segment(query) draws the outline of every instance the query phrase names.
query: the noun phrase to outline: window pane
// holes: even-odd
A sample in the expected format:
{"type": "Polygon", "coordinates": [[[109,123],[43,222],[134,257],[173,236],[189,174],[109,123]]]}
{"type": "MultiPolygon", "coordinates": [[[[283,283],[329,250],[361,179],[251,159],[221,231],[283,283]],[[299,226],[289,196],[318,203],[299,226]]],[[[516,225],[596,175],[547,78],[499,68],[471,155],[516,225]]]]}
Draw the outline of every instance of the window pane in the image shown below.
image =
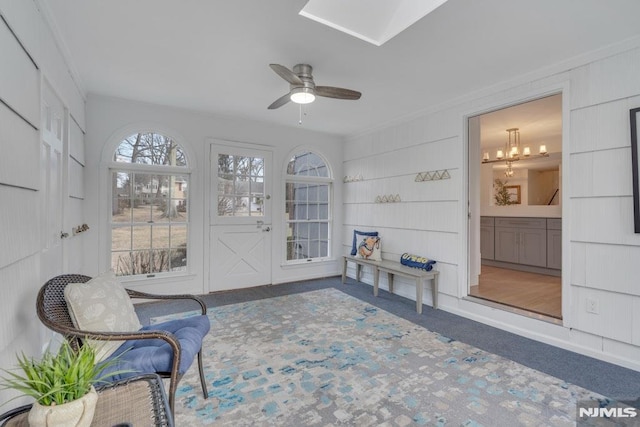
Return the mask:
{"type": "Polygon", "coordinates": [[[114,153],[114,161],[118,162],[140,164],[155,165],[186,166],[186,162],[183,150],[177,143],[167,136],[153,133],[136,133],[123,140],[114,153]]]}
{"type": "Polygon", "coordinates": [[[259,158],[218,154],[218,216],[263,216],[264,190],[264,160],[259,158]]]}
{"type": "MultiPolygon", "coordinates": [[[[171,271],[174,258],[176,269],[186,269],[188,185],[189,176],[185,174],[132,172],[116,170],[112,172],[112,245],[111,267],[120,275],[135,275],[171,271]]],[[[159,134],[150,134],[137,134],[124,141],[114,155],[115,161],[166,166],[186,166],[183,151],[171,140],[159,134]]]]}
{"type": "Polygon", "coordinates": [[[148,249],[152,248],[151,241],[151,226],[132,226],[132,249],[148,249]]]}
{"type": "Polygon", "coordinates": [[[330,244],[329,231],[331,187],[325,180],[314,182],[313,177],[330,178],[328,167],[319,155],[311,152],[303,152],[295,155],[291,158],[287,166],[287,175],[305,176],[304,182],[295,182],[293,177],[287,178],[291,180],[285,184],[285,217],[288,222],[287,249],[287,260],[296,260],[328,257],[330,244]]]}
{"type": "Polygon", "coordinates": [[[131,233],[131,227],[127,226],[128,227],[120,227],[112,229],[112,251],[130,250],[132,246],[131,233]]]}
{"type": "Polygon", "coordinates": [[[294,155],[290,160],[287,169],[287,173],[292,175],[307,176],[328,177],[328,168],[322,159],[314,153],[310,152],[305,152],[294,155]]]}

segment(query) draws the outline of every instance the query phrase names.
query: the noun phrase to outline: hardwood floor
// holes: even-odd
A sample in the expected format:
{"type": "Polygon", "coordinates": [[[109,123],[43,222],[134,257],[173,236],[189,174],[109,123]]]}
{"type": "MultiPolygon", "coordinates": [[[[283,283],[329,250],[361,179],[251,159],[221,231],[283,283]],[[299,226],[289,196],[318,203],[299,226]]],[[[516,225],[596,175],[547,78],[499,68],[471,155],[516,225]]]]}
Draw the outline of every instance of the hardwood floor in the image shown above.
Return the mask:
{"type": "Polygon", "coordinates": [[[561,277],[550,276],[483,265],[478,286],[472,286],[469,295],[479,298],[541,314],[559,319],[562,318],[561,283],[561,277]]]}

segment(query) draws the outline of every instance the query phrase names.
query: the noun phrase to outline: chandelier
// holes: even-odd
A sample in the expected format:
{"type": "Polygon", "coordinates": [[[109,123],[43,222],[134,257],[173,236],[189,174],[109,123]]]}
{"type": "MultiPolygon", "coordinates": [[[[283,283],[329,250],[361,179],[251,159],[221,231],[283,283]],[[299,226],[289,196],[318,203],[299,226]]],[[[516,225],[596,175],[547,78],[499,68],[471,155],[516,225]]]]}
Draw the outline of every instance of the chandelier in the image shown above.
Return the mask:
{"type": "MultiPolygon", "coordinates": [[[[507,166],[504,176],[511,177],[515,174],[512,168],[513,162],[533,157],[529,145],[521,148],[519,128],[511,128],[506,130],[508,133],[508,140],[506,141],[504,149],[499,149],[497,150],[495,159],[490,159],[489,153],[485,151],[483,155],[482,163],[488,163],[505,162],[507,166]]],[[[534,157],[548,157],[546,145],[540,145],[538,154],[533,156],[534,157]]]]}

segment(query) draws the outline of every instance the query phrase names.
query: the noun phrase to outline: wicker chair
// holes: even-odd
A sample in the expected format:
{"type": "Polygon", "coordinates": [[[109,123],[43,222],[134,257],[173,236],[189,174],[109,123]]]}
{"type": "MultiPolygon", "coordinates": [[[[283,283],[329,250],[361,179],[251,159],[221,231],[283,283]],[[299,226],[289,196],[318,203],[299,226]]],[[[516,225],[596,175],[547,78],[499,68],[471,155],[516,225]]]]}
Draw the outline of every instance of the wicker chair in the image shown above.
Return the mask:
{"type": "MultiPolygon", "coordinates": [[[[64,289],[68,283],[84,283],[89,281],[92,277],[76,274],[66,274],[52,278],[43,285],[37,296],[37,312],[38,316],[45,326],[61,334],[76,348],[81,345],[83,339],[104,340],[110,341],[117,340],[164,340],[171,347],[173,354],[171,370],[166,372],[155,372],[162,377],[170,378],[169,397],[169,402],[172,414],[175,410],[175,395],[178,384],[184,373],[179,372],[182,351],[180,342],[174,334],[163,330],[144,330],[128,332],[97,332],[80,330],[75,328],[70,316],[64,296],[64,289]]],[[[192,295],[158,295],[144,293],[127,289],[130,298],[158,299],[191,299],[198,303],[204,316],[206,313],[206,304],[199,298],[192,295]]],[[[200,379],[204,397],[208,397],[203,368],[201,343],[197,355],[200,379]]],[[[135,374],[152,373],[152,372],[138,372],[135,374]]]]}

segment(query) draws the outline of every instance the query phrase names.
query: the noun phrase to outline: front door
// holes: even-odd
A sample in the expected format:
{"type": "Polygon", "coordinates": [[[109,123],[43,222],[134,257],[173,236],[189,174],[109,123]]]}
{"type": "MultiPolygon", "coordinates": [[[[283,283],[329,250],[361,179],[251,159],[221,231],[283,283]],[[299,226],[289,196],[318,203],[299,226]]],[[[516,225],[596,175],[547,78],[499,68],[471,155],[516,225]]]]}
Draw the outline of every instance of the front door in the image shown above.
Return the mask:
{"type": "Polygon", "coordinates": [[[232,145],[216,144],[211,146],[210,165],[211,176],[210,187],[210,269],[209,292],[271,284],[271,206],[270,185],[272,152],[261,148],[253,148],[247,145],[240,147],[232,145]]]}

